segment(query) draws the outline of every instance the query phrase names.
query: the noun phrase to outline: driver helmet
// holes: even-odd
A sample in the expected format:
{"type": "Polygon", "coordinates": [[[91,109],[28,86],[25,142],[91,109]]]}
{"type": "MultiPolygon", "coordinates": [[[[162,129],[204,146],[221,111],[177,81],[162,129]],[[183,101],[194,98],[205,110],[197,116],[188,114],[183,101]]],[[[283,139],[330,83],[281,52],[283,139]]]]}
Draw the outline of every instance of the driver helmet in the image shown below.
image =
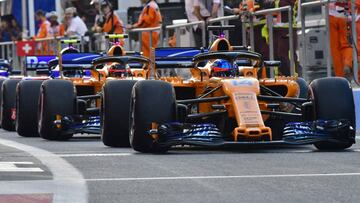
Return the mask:
{"type": "Polygon", "coordinates": [[[222,59],[216,59],[211,66],[211,76],[216,77],[235,77],[236,75],[236,70],[233,65],[229,61],[222,59]]]}

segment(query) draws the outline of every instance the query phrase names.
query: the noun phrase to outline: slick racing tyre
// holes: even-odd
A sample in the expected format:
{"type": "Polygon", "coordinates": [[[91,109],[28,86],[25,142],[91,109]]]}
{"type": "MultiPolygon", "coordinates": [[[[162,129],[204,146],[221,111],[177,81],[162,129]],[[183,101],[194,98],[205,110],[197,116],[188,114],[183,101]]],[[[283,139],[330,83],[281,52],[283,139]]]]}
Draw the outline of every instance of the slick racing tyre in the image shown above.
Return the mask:
{"type": "Polygon", "coordinates": [[[75,111],[76,98],[76,94],[74,86],[71,81],[54,79],[55,80],[48,80],[43,82],[41,86],[40,91],[38,121],[38,128],[40,136],[45,139],[50,140],[65,140],[69,139],[74,135],[71,133],[61,131],[61,129],[57,129],[54,123],[56,119],[57,115],[63,116],[66,115],[74,115],[75,111]]]}
{"type": "MultiPolygon", "coordinates": [[[[309,94],[310,98],[313,102],[314,111],[314,115],[316,120],[337,120],[344,119],[348,120],[351,126],[356,129],[355,118],[355,111],[353,95],[352,89],[350,85],[346,79],[337,77],[331,78],[323,78],[315,80],[309,85],[309,94]]],[[[350,133],[341,135],[344,139],[349,141],[344,143],[342,142],[327,142],[327,141],[315,143],[314,146],[320,150],[342,150],[348,148],[352,146],[355,135],[355,130],[354,131],[350,131],[350,133]]]]}
{"type": "Polygon", "coordinates": [[[149,130],[151,129],[153,123],[160,124],[172,122],[176,121],[176,106],[175,91],[171,84],[163,81],[149,80],[144,80],[136,83],[132,90],[130,122],[130,138],[129,136],[130,143],[134,150],[146,153],[157,153],[166,152],[168,148],[156,144],[149,134],[149,130]]]}
{"type": "Polygon", "coordinates": [[[129,147],[129,125],[130,109],[131,93],[133,87],[137,81],[133,80],[110,80],[105,83],[103,89],[101,118],[102,120],[102,133],[101,135],[103,143],[107,146],[114,147],[129,147]]]}
{"type": "Polygon", "coordinates": [[[3,82],[2,86],[1,107],[1,125],[4,130],[10,131],[14,131],[15,129],[15,120],[16,94],[16,87],[20,80],[21,79],[8,79],[3,82]]]}
{"type": "Polygon", "coordinates": [[[21,136],[26,137],[39,137],[38,130],[38,117],[37,119],[39,97],[40,93],[40,87],[43,81],[41,80],[24,80],[20,81],[17,87],[16,100],[16,120],[15,125],[17,133],[21,136]]]}

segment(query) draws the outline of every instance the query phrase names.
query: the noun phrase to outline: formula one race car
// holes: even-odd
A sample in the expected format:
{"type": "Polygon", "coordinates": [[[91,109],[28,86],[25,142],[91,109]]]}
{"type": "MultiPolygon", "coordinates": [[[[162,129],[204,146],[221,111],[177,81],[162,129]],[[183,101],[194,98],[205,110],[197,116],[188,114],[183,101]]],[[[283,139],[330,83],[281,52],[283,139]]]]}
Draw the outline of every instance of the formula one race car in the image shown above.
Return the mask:
{"type": "MultiPolygon", "coordinates": [[[[80,53],[73,45],[74,43],[78,43],[78,40],[63,40],[62,43],[68,46],[62,50],[60,54],[61,61],[60,59],[61,66],[59,65],[59,60],[54,56],[28,56],[25,58],[24,75],[20,78],[7,81],[6,88],[8,95],[11,93],[12,97],[8,97],[8,103],[13,106],[9,111],[11,116],[7,119],[9,124],[7,130],[16,130],[20,136],[30,137],[39,136],[38,129],[38,108],[39,104],[40,88],[43,82],[49,80],[61,80],[59,79],[69,80],[77,84],[78,88],[81,89],[81,93],[86,94],[88,90],[87,88],[82,88],[81,84],[87,84],[95,86],[90,72],[88,68],[91,64],[92,59],[100,57],[100,54],[88,53],[80,53]]],[[[60,89],[56,89],[55,93],[60,92],[60,89]]]]}
{"type": "Polygon", "coordinates": [[[42,83],[40,89],[40,95],[38,113],[38,130],[41,137],[50,140],[65,140],[69,139],[76,133],[87,133],[100,134],[100,114],[102,89],[105,83],[104,91],[106,91],[106,87],[112,85],[113,81],[125,78],[130,78],[134,80],[143,79],[147,74],[147,70],[150,60],[139,55],[139,53],[125,51],[117,39],[127,37],[127,35],[109,35],[108,37],[115,40],[114,44],[108,51],[106,56],[97,55],[96,57],[88,56],[81,56],[74,59],[74,55],[78,55],[80,53],[72,53],[63,55],[62,68],[62,72],[67,74],[72,73],[72,76],[64,77],[60,79],[52,80],[47,80],[42,83]],[[65,56],[71,56],[71,61],[70,66],[66,61],[65,56]],[[80,74],[80,77],[75,77],[79,71],[83,73],[87,71],[88,75],[80,74]],[[74,62],[87,60],[87,62],[74,65],[74,62]],[[72,69],[75,67],[79,69],[72,69]]]}
{"type": "MultiPolygon", "coordinates": [[[[120,137],[121,140],[116,136],[119,128],[122,132],[129,134],[128,128],[131,92],[135,83],[139,81],[151,78],[150,70],[151,60],[136,53],[122,51],[123,55],[109,56],[100,57],[93,60],[92,64],[94,69],[102,73],[107,75],[105,83],[102,89],[98,94],[82,96],[76,96],[73,90],[75,86],[68,82],[58,83],[63,91],[60,94],[62,99],[54,103],[48,104],[44,103],[48,109],[56,109],[56,113],[43,113],[44,116],[47,115],[47,128],[50,129],[46,134],[54,135],[54,139],[63,140],[70,138],[70,135],[77,133],[82,133],[101,134],[104,144],[110,146],[129,146],[129,137],[120,137]],[[84,103],[100,99],[96,107],[90,108],[84,103]],[[114,111],[107,111],[116,106],[122,107],[114,109],[114,111]],[[119,127],[118,123],[119,120],[125,121],[119,127]],[[56,108],[61,104],[63,108],[56,108]]],[[[185,48],[175,50],[176,54],[182,57],[191,58],[202,51],[198,49],[185,48]]],[[[174,49],[162,49],[155,52],[159,55],[169,55],[174,54],[174,49]]],[[[53,98],[57,98],[58,95],[54,95],[53,98]]],[[[45,106],[41,108],[46,110],[45,106]]]]}
{"type": "MultiPolygon", "coordinates": [[[[351,86],[344,78],[326,78],[315,80],[308,86],[308,93],[304,93],[298,78],[286,77],[267,78],[262,76],[271,66],[278,66],[280,62],[270,61],[263,61],[260,54],[250,51],[243,47],[232,47],[226,39],[220,37],[213,44],[208,53],[201,53],[195,56],[191,62],[171,60],[167,58],[155,62],[157,70],[164,69],[173,74],[169,76],[160,75],[154,80],[143,80],[136,82],[132,89],[129,119],[126,111],[114,120],[103,120],[104,127],[109,122],[113,123],[111,142],[110,146],[123,146],[122,142],[128,138],[133,149],[140,152],[165,152],[173,145],[189,145],[214,146],[252,144],[314,144],[319,149],[344,149],[350,147],[355,141],[355,122],[354,103],[351,86]],[[187,71],[192,75],[188,80],[180,75],[176,75],[177,70],[187,71]],[[309,94],[307,98],[298,97],[309,94]]],[[[124,89],[120,84],[104,93],[104,97],[111,100],[124,89]]],[[[124,109],[128,106],[116,105],[105,105],[103,111],[120,113],[124,109]]]]}

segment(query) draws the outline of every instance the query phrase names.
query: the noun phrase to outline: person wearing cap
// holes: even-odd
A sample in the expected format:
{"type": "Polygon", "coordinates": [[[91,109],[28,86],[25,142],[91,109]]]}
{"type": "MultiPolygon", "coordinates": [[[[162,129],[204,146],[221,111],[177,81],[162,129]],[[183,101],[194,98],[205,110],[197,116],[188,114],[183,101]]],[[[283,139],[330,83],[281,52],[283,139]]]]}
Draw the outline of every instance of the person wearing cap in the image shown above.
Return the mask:
{"type": "MultiPolygon", "coordinates": [[[[155,0],[141,0],[141,3],[145,4],[145,5],[139,17],[139,18],[138,22],[132,25],[127,26],[127,28],[131,29],[136,28],[151,28],[160,26],[162,23],[162,18],[159,7],[155,0]]],[[[142,41],[142,51],[144,56],[150,57],[150,32],[142,32],[141,43],[142,41]]],[[[157,47],[159,36],[159,31],[153,31],[151,36],[152,40],[152,47],[155,48],[157,47]]]]}
{"type": "MultiPolygon", "coordinates": [[[[49,32],[49,37],[53,37],[64,36],[65,31],[64,29],[64,25],[62,24],[60,25],[57,19],[58,19],[57,14],[55,11],[53,11],[46,14],[47,18],[50,23],[49,32]]],[[[48,54],[52,55],[55,54],[55,50],[57,50],[57,45],[56,41],[53,40],[48,42],[48,54]]]]}
{"type": "Polygon", "coordinates": [[[103,0],[101,3],[101,10],[102,12],[105,16],[105,20],[104,24],[102,28],[102,31],[108,34],[122,34],[123,32],[123,24],[122,22],[117,15],[113,11],[111,3],[107,0],[103,0]]]}
{"type": "Polygon", "coordinates": [[[57,13],[55,11],[51,11],[53,12],[48,13],[48,19],[50,23],[49,35],[55,37],[60,36],[64,36],[65,33],[64,26],[59,24],[58,19],[57,13]]]}
{"type": "Polygon", "coordinates": [[[73,35],[80,36],[84,36],[85,34],[88,30],[84,22],[76,13],[76,8],[74,7],[70,7],[65,9],[65,22],[66,20],[69,25],[67,28],[66,33],[67,36],[75,36],[73,35]]]}

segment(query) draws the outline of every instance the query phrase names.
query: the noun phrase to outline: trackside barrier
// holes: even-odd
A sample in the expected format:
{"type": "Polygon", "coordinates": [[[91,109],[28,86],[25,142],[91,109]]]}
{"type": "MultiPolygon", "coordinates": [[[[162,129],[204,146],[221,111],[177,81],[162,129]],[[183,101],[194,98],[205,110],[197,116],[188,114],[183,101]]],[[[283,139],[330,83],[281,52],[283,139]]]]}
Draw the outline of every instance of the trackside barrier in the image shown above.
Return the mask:
{"type": "MultiPolygon", "coordinates": [[[[228,24],[228,21],[233,20],[237,20],[241,17],[238,15],[232,15],[228,16],[224,16],[216,18],[213,18],[208,21],[209,24],[212,24],[218,22],[225,22],[223,23],[228,24]]],[[[243,45],[246,46],[246,43],[244,45],[244,42],[246,42],[246,31],[243,24],[242,35],[243,45]]],[[[211,33],[211,31],[209,31],[209,35],[210,37],[212,32],[211,33]]],[[[211,40],[211,39],[209,36],[209,40],[211,40]]]]}
{"type": "Polygon", "coordinates": [[[193,26],[197,26],[197,25],[202,27],[202,44],[204,48],[206,45],[205,38],[206,26],[204,21],[197,21],[195,22],[185,23],[173,25],[170,25],[166,26],[166,38],[168,41],[169,37],[169,30],[175,30],[176,42],[176,47],[179,47],[181,42],[180,33],[181,28],[188,28],[188,27],[192,28],[193,26]]]}
{"type": "Polygon", "coordinates": [[[90,38],[88,42],[89,42],[89,52],[100,52],[108,50],[108,45],[109,47],[108,40],[106,40],[105,35],[102,33],[94,33],[92,37],[90,38]]]}
{"type": "Polygon", "coordinates": [[[0,57],[1,59],[5,59],[9,60],[12,66],[16,69],[18,69],[15,67],[19,67],[19,63],[20,64],[18,60],[19,60],[17,56],[16,55],[16,43],[15,41],[11,41],[9,42],[0,42],[0,57]]]}
{"type": "MultiPolygon", "coordinates": [[[[163,43],[162,28],[161,26],[157,26],[159,27],[147,28],[138,28],[130,30],[129,29],[129,33],[138,33],[139,39],[139,50],[137,51],[141,52],[142,43],[141,38],[143,32],[149,32],[150,34],[150,36],[152,36],[152,33],[155,32],[159,32],[160,34],[160,40],[159,38],[160,43],[163,43]]],[[[129,35],[128,41],[129,39],[129,44],[130,50],[134,50],[132,44],[132,40],[130,36],[132,35],[129,35]]],[[[152,47],[153,43],[152,38],[153,37],[149,37],[150,43],[150,47],[152,47]]]]}
{"type": "MultiPolygon", "coordinates": [[[[266,9],[254,12],[244,12],[239,15],[226,16],[212,19],[209,20],[209,23],[220,22],[226,22],[230,20],[241,19],[242,23],[242,35],[243,45],[247,47],[246,22],[250,25],[249,35],[250,39],[250,45],[252,50],[254,50],[254,26],[253,17],[265,15],[266,17],[269,35],[269,59],[274,61],[274,50],[273,29],[274,25],[273,24],[273,14],[279,12],[288,11],[288,15],[289,23],[288,21],[289,36],[290,58],[290,74],[294,76],[295,70],[295,62],[294,55],[295,51],[294,46],[293,33],[292,8],[289,6],[282,7],[269,9],[266,9]],[[241,14],[243,17],[239,18],[241,14]]],[[[274,72],[272,69],[269,76],[274,77],[274,72]]]]}
{"type": "MultiPolygon", "coordinates": [[[[294,58],[295,50],[294,51],[293,27],[292,8],[289,6],[285,6],[283,7],[275,8],[271,9],[267,9],[254,12],[253,15],[256,16],[262,15],[266,15],[266,19],[268,28],[269,36],[269,58],[270,60],[274,60],[274,50],[273,31],[273,14],[279,12],[288,11],[288,20],[289,38],[290,58],[290,74],[293,75],[295,74],[295,62],[294,58]]],[[[254,30],[253,29],[253,21],[250,21],[250,29],[254,30]]],[[[274,78],[274,71],[270,71],[270,76],[274,78]]],[[[253,33],[251,37],[254,37],[253,33]]],[[[251,40],[254,41],[254,39],[251,40]]]]}
{"type": "Polygon", "coordinates": [[[60,37],[49,37],[47,38],[41,38],[35,39],[35,54],[38,55],[54,55],[58,53],[59,49],[59,43],[62,38],[60,37]]]}
{"type": "MultiPolygon", "coordinates": [[[[57,55],[58,51],[62,49],[60,42],[60,41],[64,39],[68,39],[70,37],[50,37],[48,38],[44,38],[34,39],[35,43],[35,55],[57,55]]],[[[16,48],[17,46],[17,42],[15,41],[10,41],[8,42],[0,42],[0,59],[6,59],[10,61],[10,65],[16,70],[22,69],[21,68],[23,57],[18,57],[16,48]]],[[[80,50],[82,53],[85,49],[86,42],[90,42],[92,40],[89,40],[83,41],[88,37],[86,36],[80,38],[81,43],[79,44],[74,44],[73,46],[80,50]]],[[[93,50],[89,48],[89,52],[93,50]]],[[[90,45],[89,43],[89,47],[91,47],[90,45]]]]}
{"type": "Polygon", "coordinates": [[[88,36],[80,36],[82,37],[76,36],[70,36],[68,37],[55,37],[41,38],[35,39],[35,54],[38,55],[57,55],[58,52],[62,50],[63,47],[61,45],[61,40],[68,39],[79,39],[80,43],[71,45],[76,48],[81,52],[85,52],[85,45],[90,41],[88,36]]]}

